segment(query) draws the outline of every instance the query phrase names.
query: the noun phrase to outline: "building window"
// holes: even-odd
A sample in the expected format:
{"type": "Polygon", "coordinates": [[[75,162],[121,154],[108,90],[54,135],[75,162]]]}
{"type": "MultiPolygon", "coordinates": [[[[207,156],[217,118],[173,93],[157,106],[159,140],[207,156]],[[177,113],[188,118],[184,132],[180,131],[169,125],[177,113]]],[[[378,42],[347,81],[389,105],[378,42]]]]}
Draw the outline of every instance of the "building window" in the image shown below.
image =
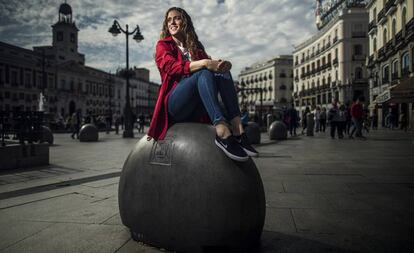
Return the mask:
{"type": "Polygon", "coordinates": [[[396,34],[396,19],[394,18],[392,22],[391,34],[392,38],[394,38],[396,34]]]}
{"type": "Polygon", "coordinates": [[[409,53],[407,52],[403,54],[402,59],[402,69],[408,69],[409,67],[409,53]]]}
{"type": "Polygon", "coordinates": [[[402,28],[405,29],[405,27],[404,27],[406,24],[407,17],[406,8],[404,7],[402,11],[402,18],[401,16],[402,20],[402,28]]]}
{"type": "Polygon", "coordinates": [[[387,30],[388,29],[384,28],[383,33],[383,43],[384,47],[387,42],[387,30]]]}
{"type": "Polygon", "coordinates": [[[57,34],[57,41],[63,41],[63,32],[62,31],[58,31],[57,34]]]}
{"type": "Polygon", "coordinates": [[[398,67],[399,63],[398,60],[396,60],[392,62],[392,79],[394,80],[398,78],[398,67]]]}
{"type": "Polygon", "coordinates": [[[12,86],[16,86],[18,85],[17,82],[17,71],[11,71],[11,84],[12,86]]]}
{"type": "Polygon", "coordinates": [[[389,82],[389,65],[385,65],[382,70],[382,84],[385,84],[389,82]]]}
{"type": "Polygon", "coordinates": [[[373,52],[376,52],[377,50],[377,40],[375,37],[373,40],[373,52]]]}
{"type": "Polygon", "coordinates": [[[363,71],[361,67],[357,67],[355,70],[355,76],[356,80],[364,79],[363,78],[363,71]]]}
{"type": "Polygon", "coordinates": [[[75,35],[76,34],[72,33],[70,35],[70,41],[74,43],[75,43],[75,35]]]}
{"type": "Polygon", "coordinates": [[[27,88],[31,88],[31,75],[30,73],[26,73],[25,76],[25,87],[27,88]]]}
{"type": "Polygon", "coordinates": [[[376,22],[377,16],[377,12],[376,8],[373,8],[373,19],[371,19],[375,22],[376,22]]]}
{"type": "Polygon", "coordinates": [[[363,53],[363,49],[362,45],[358,44],[354,45],[354,55],[362,55],[363,53]]]}
{"type": "Polygon", "coordinates": [[[3,85],[4,81],[3,74],[3,69],[0,69],[0,85],[3,85]]]}
{"type": "Polygon", "coordinates": [[[280,90],[286,90],[286,87],[283,83],[280,87],[280,90]]]}

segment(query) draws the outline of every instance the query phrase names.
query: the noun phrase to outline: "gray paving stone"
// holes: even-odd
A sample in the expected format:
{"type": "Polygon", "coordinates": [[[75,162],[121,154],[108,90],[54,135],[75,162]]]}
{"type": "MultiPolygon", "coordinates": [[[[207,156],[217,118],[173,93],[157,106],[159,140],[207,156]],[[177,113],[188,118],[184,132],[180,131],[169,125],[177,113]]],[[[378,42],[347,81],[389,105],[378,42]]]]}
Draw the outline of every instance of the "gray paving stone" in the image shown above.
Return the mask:
{"type": "Polygon", "coordinates": [[[35,234],[48,227],[49,226],[53,225],[53,223],[43,222],[38,222],[18,221],[14,221],[3,219],[0,223],[0,239],[1,237],[0,244],[0,250],[4,249],[17,243],[22,240],[35,234]]]}
{"type": "Polygon", "coordinates": [[[266,216],[265,221],[264,230],[268,231],[279,232],[283,232],[292,233],[296,232],[296,229],[294,221],[291,212],[291,210],[286,208],[267,208],[266,211],[266,216]]]}
{"type": "Polygon", "coordinates": [[[114,252],[122,246],[130,237],[130,235],[126,228],[118,226],[114,226],[90,224],[57,223],[22,241],[4,250],[3,252],[14,252],[18,253],[25,252],[37,252],[41,253],[48,252],[86,252],[90,253],[94,252],[98,253],[102,253],[106,252],[110,253],[114,252]]]}

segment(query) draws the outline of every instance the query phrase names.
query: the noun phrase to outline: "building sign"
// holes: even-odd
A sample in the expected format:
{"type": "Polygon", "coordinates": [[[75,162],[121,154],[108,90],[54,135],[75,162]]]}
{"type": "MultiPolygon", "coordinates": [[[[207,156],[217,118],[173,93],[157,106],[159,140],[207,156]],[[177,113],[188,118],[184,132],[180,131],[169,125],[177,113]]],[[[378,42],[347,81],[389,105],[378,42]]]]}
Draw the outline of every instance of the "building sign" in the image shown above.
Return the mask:
{"type": "Polygon", "coordinates": [[[391,99],[391,93],[389,89],[387,89],[387,90],[377,96],[376,101],[379,104],[381,104],[391,99]]]}

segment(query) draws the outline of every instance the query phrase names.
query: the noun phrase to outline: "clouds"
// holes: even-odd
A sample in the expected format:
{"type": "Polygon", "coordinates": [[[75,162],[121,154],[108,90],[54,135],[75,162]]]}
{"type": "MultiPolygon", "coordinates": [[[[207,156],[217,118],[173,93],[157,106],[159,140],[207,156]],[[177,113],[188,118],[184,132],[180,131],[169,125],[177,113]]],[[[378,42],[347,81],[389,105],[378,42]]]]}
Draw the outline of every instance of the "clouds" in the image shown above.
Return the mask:
{"type": "MultiPolygon", "coordinates": [[[[145,39],[137,45],[130,37],[130,66],[137,66],[149,68],[151,72],[151,80],[159,82],[160,78],[153,59],[155,44],[158,39],[165,11],[172,6],[178,6],[184,8],[191,16],[200,39],[205,46],[208,54],[216,58],[229,59],[233,64],[233,76],[237,77],[241,69],[257,61],[269,59],[281,54],[290,54],[293,50],[292,45],[300,43],[312,35],[316,30],[314,23],[313,6],[314,0],[270,0],[266,1],[244,0],[209,0],[205,1],[197,0],[123,0],[117,1],[69,0],[73,13],[74,19],[79,29],[79,52],[85,54],[87,65],[113,72],[116,68],[125,66],[125,37],[121,35],[114,38],[108,31],[115,17],[122,25],[129,24],[132,29],[138,24],[145,39]]],[[[57,21],[59,4],[52,0],[30,0],[12,1],[0,0],[0,40],[4,42],[27,48],[35,46],[51,44],[52,37],[51,25],[57,21]]]]}

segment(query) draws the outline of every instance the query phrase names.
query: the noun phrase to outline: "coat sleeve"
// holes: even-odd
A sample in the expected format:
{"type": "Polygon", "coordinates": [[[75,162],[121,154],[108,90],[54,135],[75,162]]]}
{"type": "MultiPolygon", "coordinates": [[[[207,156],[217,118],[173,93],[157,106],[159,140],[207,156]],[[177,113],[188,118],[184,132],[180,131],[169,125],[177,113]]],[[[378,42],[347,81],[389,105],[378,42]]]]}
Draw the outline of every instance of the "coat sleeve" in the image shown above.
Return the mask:
{"type": "Polygon", "coordinates": [[[165,73],[170,76],[177,76],[188,75],[190,72],[190,61],[180,61],[174,56],[169,47],[165,42],[158,42],[156,48],[156,62],[157,66],[162,73],[165,73]]]}

